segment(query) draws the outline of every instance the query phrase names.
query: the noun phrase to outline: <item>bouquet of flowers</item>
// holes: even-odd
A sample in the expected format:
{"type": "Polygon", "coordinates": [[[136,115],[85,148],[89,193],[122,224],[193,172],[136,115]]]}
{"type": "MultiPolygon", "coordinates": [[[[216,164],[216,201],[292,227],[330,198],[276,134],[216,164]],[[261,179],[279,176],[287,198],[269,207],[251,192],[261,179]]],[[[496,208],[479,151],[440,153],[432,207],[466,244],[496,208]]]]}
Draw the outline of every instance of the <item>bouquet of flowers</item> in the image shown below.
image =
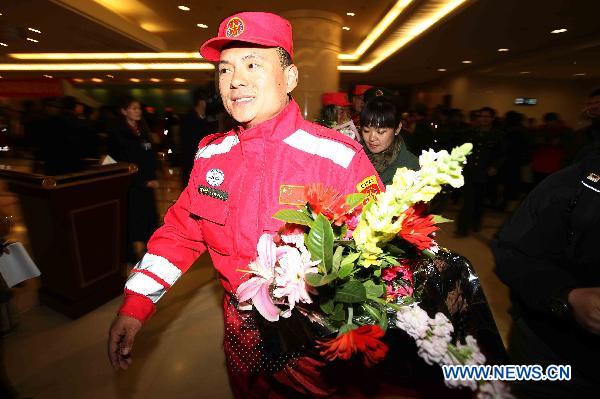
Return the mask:
{"type": "MultiPolygon", "coordinates": [[[[424,283],[415,278],[420,260],[435,257],[439,250],[435,237],[438,223],[447,222],[442,216],[426,214],[427,204],[447,184],[457,188],[464,184],[462,168],[473,146],[469,142],[448,152],[424,151],[419,160],[421,168],[417,171],[399,168],[387,190],[368,199],[362,194],[343,195],[320,184],[313,184],[305,188],[306,204],[296,209],[282,209],[273,216],[285,223],[277,234],[261,236],[257,246],[258,258],[248,265],[249,279],[240,285],[236,294],[242,310],[254,307],[263,318],[271,322],[290,317],[295,310],[316,317],[338,335],[328,339],[322,337],[315,343],[322,357],[330,361],[360,356],[367,367],[385,359],[389,347],[380,340],[388,328],[400,328],[416,341],[419,355],[429,364],[483,364],[485,360],[474,338],[468,335],[463,343],[453,338],[454,327],[446,315],[438,313],[432,317],[418,305],[424,283]]],[[[491,384],[481,384],[480,393],[501,394],[504,388],[491,384]]],[[[447,381],[448,385],[478,388],[478,381],[447,381]]]]}

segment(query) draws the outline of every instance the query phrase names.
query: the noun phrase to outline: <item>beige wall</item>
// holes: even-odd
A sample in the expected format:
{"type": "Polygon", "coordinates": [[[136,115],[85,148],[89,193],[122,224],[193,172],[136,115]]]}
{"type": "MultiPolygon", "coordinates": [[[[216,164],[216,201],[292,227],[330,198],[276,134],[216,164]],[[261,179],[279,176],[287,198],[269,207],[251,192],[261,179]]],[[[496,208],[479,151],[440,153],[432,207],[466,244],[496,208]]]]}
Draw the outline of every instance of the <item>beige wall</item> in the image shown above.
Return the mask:
{"type": "Polygon", "coordinates": [[[472,74],[470,75],[456,75],[436,82],[424,84],[416,87],[413,93],[412,103],[420,102],[432,107],[442,103],[443,96],[447,94],[452,95],[452,107],[461,109],[466,112],[486,106],[490,106],[502,114],[510,110],[515,110],[524,114],[528,117],[533,117],[541,121],[543,115],[548,112],[558,112],[564,121],[574,129],[586,125],[585,121],[580,120],[580,111],[589,93],[596,88],[600,86],[600,82],[588,80],[545,80],[529,78],[492,78],[472,74]],[[534,106],[514,106],[514,99],[518,97],[538,98],[538,104],[534,106]]]}

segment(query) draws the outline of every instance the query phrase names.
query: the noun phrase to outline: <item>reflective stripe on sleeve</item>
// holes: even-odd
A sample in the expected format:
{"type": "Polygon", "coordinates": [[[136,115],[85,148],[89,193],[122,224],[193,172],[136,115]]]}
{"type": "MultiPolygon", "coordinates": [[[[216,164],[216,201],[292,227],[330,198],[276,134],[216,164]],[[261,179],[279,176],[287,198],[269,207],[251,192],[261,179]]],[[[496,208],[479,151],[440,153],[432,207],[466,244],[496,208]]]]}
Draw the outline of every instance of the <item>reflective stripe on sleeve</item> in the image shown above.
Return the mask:
{"type": "Polygon", "coordinates": [[[166,292],[166,288],[161,284],[152,278],[142,273],[135,273],[130,276],[125,285],[126,289],[145,296],[149,298],[155,304],[166,292]]]}
{"type": "Polygon", "coordinates": [[[155,275],[167,283],[172,286],[182,274],[181,270],[166,259],[160,256],[148,253],[147,253],[136,266],[133,271],[140,270],[145,270],[155,275]]]}
{"type": "Polygon", "coordinates": [[[301,151],[322,157],[330,160],[344,168],[348,168],[355,154],[355,151],[343,144],[339,142],[325,138],[315,136],[303,130],[300,129],[295,132],[282,141],[286,144],[301,151]]]}

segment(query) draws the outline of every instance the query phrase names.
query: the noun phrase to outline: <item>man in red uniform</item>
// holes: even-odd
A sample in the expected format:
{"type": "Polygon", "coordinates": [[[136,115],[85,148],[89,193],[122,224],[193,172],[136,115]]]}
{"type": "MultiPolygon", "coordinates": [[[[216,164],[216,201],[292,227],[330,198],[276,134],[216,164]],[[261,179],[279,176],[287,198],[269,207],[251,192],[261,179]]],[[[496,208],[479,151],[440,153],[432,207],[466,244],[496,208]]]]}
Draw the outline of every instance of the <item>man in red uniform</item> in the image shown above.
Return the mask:
{"type": "Polygon", "coordinates": [[[319,383],[318,360],[301,354],[268,357],[252,312],[239,312],[235,296],[236,288],[249,277],[241,271],[257,256],[256,246],[259,238],[265,232],[277,232],[283,223],[271,217],[275,212],[303,201],[303,187],[314,182],[334,187],[343,193],[378,191],[381,183],[360,144],[339,133],[304,120],[296,103],[289,95],[298,82],[298,71],[291,61],[293,50],[291,26],[287,20],[270,13],[247,12],[234,15],[221,23],[217,36],[201,45],[200,53],[207,60],[217,62],[220,93],[226,110],[240,124],[234,130],[205,137],[200,143],[189,182],[177,201],[167,212],[163,226],[156,231],[148,243],[148,252],[135,268],[125,287],[125,299],[109,333],[109,356],[113,367],[126,369],[131,363],[130,353],[136,333],[155,310],[155,304],[162,296],[204,251],[208,249],[225,291],[224,306],[225,331],[224,346],[231,385],[236,397],[287,397],[300,393],[313,397],[327,394],[328,390],[319,383]]]}

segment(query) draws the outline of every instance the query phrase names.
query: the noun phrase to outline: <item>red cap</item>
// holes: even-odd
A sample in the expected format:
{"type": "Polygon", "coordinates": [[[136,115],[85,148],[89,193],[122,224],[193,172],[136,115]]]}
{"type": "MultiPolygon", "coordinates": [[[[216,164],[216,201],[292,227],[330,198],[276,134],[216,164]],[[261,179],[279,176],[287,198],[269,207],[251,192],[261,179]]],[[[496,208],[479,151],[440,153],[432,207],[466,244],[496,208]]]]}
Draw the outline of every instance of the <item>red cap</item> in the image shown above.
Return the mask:
{"type": "Polygon", "coordinates": [[[349,106],[352,104],[348,101],[348,97],[346,92],[332,92],[328,93],[322,93],[322,102],[323,106],[331,105],[342,106],[349,106]]]}
{"type": "Polygon", "coordinates": [[[275,14],[262,12],[242,12],[225,19],[220,24],[217,36],[204,42],[200,48],[200,53],[202,57],[209,61],[216,62],[220,60],[221,49],[230,42],[237,41],[256,44],[269,47],[282,47],[293,57],[292,29],[289,21],[275,14]]]}
{"type": "Polygon", "coordinates": [[[354,96],[358,96],[362,95],[368,90],[374,86],[368,85],[357,85],[354,87],[353,94],[354,96]]]}

